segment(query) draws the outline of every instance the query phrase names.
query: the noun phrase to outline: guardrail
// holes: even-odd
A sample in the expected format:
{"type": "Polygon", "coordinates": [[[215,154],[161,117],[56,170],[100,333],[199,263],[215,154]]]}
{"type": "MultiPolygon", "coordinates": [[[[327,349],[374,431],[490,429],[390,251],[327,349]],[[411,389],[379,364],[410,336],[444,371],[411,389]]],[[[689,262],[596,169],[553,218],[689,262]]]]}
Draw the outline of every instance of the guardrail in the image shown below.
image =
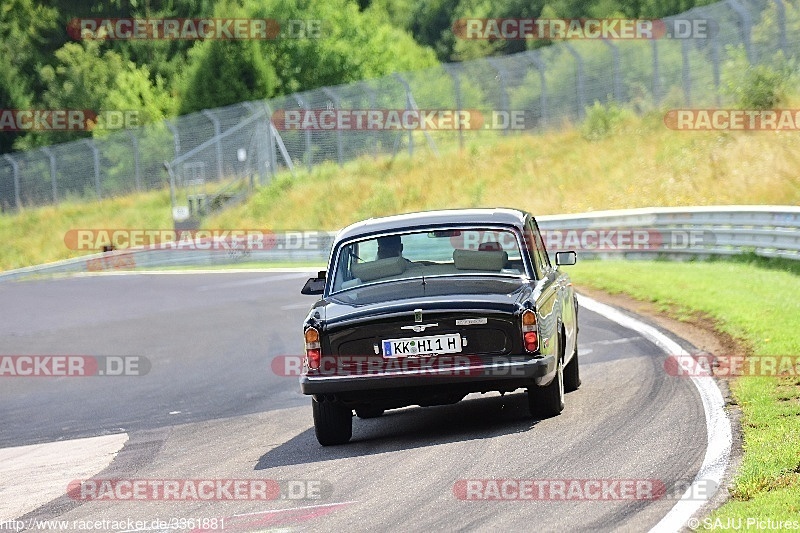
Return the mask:
{"type": "MultiPolygon", "coordinates": [[[[704,258],[752,253],[760,256],[800,260],[800,206],[710,206],[681,208],[648,208],[580,214],[536,217],[543,232],[560,230],[564,235],[564,249],[570,249],[569,230],[581,239],[600,229],[617,230],[640,230],[642,239],[649,237],[650,241],[636,248],[635,243],[626,244],[613,241],[615,247],[601,246],[594,250],[580,242],[577,249],[581,255],[589,255],[602,258],[623,256],[627,259],[652,259],[656,257],[671,259],[704,258]]],[[[586,238],[587,243],[591,244],[591,238],[586,238]]]]}
{"type": "MultiPolygon", "coordinates": [[[[712,207],[648,208],[536,217],[550,253],[564,249],[577,250],[580,257],[640,259],[664,258],[674,260],[753,253],[760,256],[800,260],[800,206],[714,206],[712,207]]],[[[327,260],[335,232],[313,232],[313,246],[286,234],[276,234],[268,247],[261,249],[227,249],[198,241],[195,246],[183,247],[172,244],[156,247],[127,249],[89,255],[47,264],[0,272],[0,281],[25,278],[30,276],[119,270],[231,265],[261,262],[279,265],[289,262],[322,264],[327,260]]]]}

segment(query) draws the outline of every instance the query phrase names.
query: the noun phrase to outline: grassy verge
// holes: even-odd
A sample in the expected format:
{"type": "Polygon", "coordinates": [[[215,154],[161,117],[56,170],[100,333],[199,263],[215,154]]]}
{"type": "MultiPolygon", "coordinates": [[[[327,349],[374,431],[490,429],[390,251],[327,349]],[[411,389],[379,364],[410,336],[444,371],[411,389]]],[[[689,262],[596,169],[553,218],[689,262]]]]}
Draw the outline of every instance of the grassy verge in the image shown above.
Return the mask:
{"type": "Polygon", "coordinates": [[[172,229],[170,196],[168,190],[143,193],[91,203],[82,203],[75,201],[63,202],[56,206],[24,209],[17,213],[0,216],[0,240],[3,244],[0,256],[0,270],[7,270],[70,258],[89,253],[95,254],[96,250],[77,251],[69,248],[65,242],[65,236],[70,229],[172,229]]]}
{"type": "MultiPolygon", "coordinates": [[[[610,262],[586,261],[568,269],[574,282],[613,293],[624,293],[636,299],[652,303],[674,318],[685,321],[697,312],[715,319],[718,328],[746,345],[753,355],[781,355],[800,356],[800,277],[796,272],[758,263],[730,262],[702,262],[680,263],[658,262],[610,262]]],[[[745,524],[748,517],[777,520],[800,520],[800,375],[788,377],[741,377],[732,381],[731,388],[736,402],[741,406],[745,453],[740,470],[734,481],[731,500],[710,516],[711,524],[726,525],[728,519],[742,519],[745,524]]]]}

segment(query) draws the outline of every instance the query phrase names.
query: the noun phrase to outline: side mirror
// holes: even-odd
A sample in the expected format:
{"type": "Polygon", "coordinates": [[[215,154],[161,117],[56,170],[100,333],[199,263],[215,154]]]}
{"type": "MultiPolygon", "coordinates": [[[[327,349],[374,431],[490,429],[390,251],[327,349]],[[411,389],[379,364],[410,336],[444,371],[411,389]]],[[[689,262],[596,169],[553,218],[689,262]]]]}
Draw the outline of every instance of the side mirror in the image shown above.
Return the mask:
{"type": "Polygon", "coordinates": [[[301,294],[306,295],[318,295],[323,294],[325,285],[326,277],[326,271],[319,271],[316,278],[309,278],[301,290],[301,294]]]}
{"type": "Polygon", "coordinates": [[[576,264],[577,259],[577,255],[575,251],[567,251],[563,252],[557,252],[555,255],[556,266],[567,265],[572,265],[576,264]]]}

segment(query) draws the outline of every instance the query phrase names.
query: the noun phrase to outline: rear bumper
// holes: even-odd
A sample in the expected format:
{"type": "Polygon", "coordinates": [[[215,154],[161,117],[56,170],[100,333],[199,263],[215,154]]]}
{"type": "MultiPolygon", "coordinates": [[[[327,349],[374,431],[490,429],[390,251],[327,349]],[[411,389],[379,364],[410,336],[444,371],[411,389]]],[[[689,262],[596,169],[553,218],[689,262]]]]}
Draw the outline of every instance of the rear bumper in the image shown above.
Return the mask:
{"type": "Polygon", "coordinates": [[[360,374],[316,375],[303,374],[300,378],[301,392],[306,395],[321,394],[343,394],[376,391],[411,389],[423,387],[427,390],[440,388],[444,391],[451,389],[467,392],[479,392],[488,390],[520,388],[528,386],[537,378],[541,378],[553,372],[555,368],[555,357],[551,355],[545,357],[533,358],[517,356],[495,357],[483,362],[448,368],[427,368],[412,370],[373,372],[360,374]]]}

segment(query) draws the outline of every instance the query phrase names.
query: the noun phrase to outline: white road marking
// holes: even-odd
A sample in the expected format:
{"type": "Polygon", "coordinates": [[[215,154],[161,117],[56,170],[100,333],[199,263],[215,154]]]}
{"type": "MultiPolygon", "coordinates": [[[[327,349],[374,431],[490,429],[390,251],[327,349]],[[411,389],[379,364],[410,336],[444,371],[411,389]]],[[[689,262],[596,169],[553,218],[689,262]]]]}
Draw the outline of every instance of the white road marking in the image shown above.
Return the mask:
{"type": "MultiPolygon", "coordinates": [[[[708,500],[697,498],[697,494],[705,494],[711,481],[719,488],[729,462],[732,443],[732,431],[730,421],[725,411],[723,395],[712,377],[690,377],[699,392],[704,408],[707,430],[707,449],[701,466],[692,484],[667,514],[649,531],[654,532],[685,530],[688,521],[708,500]]],[[[655,344],[669,355],[689,355],[681,346],[657,329],[623,313],[615,308],[601,303],[579,294],[578,299],[581,306],[638,333],[655,344]]],[[[708,499],[712,498],[713,494],[708,494],[708,499]]]]}
{"type": "Polygon", "coordinates": [[[639,337],[626,337],[628,338],[623,338],[608,340],[602,340],[585,343],[580,344],[583,345],[588,346],[595,345],[599,345],[603,346],[610,345],[620,344],[634,341],[639,339],[639,337]]]}
{"type": "Polygon", "coordinates": [[[109,465],[128,439],[127,433],[6,448],[0,449],[0,523],[18,518],[57,498],[66,494],[69,483],[74,480],[85,480],[97,474],[109,465]]]}
{"type": "MultiPolygon", "coordinates": [[[[269,276],[233,281],[222,282],[200,286],[195,290],[203,291],[232,288],[256,285],[260,285],[270,283],[281,281],[286,281],[299,280],[307,277],[308,273],[288,273],[276,276],[269,276]]],[[[302,285],[300,285],[297,292],[299,293],[302,285]]]]}

